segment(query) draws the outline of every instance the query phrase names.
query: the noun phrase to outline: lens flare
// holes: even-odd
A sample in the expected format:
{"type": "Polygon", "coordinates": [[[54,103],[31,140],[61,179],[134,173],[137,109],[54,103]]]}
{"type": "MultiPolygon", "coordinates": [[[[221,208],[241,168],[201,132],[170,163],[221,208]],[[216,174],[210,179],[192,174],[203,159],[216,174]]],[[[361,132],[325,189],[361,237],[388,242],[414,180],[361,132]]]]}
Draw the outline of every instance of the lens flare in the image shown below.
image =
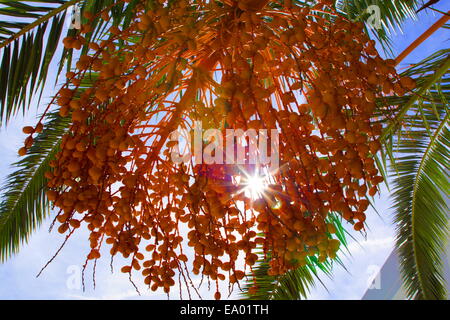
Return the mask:
{"type": "Polygon", "coordinates": [[[253,176],[250,176],[246,178],[244,182],[245,184],[245,195],[254,200],[258,199],[262,197],[264,192],[267,188],[268,186],[267,182],[265,178],[257,175],[253,176]]]}

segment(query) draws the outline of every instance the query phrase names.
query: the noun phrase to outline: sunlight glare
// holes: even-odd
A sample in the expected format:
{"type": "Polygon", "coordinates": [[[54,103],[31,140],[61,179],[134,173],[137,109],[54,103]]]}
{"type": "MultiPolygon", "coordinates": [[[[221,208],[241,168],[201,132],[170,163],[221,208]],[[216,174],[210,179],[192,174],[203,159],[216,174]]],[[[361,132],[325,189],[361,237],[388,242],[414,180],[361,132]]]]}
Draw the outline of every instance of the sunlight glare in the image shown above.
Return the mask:
{"type": "Polygon", "coordinates": [[[266,190],[267,186],[267,182],[266,182],[264,177],[256,176],[251,176],[246,179],[246,182],[245,195],[249,197],[254,200],[255,200],[262,197],[264,191],[266,190]]]}

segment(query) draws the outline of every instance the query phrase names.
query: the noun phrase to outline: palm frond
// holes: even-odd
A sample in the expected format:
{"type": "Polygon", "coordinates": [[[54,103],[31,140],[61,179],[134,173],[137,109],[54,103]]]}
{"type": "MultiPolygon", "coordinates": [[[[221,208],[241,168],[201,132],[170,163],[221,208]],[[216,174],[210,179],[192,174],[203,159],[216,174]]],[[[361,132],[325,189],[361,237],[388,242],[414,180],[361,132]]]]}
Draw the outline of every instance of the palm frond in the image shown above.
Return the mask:
{"type": "MultiPolygon", "coordinates": [[[[442,86],[446,87],[448,84],[448,79],[442,77],[449,67],[449,63],[450,49],[444,49],[436,52],[417,64],[410,66],[407,70],[402,73],[402,76],[409,76],[415,78],[417,85],[417,90],[411,93],[400,96],[389,96],[378,99],[377,104],[376,118],[384,127],[381,139],[384,148],[378,156],[376,160],[377,168],[382,174],[387,186],[389,181],[387,173],[389,164],[395,166],[394,146],[395,142],[401,138],[402,132],[400,129],[409,125],[407,116],[418,101],[422,98],[426,100],[424,103],[430,103],[436,114],[440,113],[447,108],[446,104],[442,102],[442,97],[441,92],[442,86]],[[389,111],[389,106],[396,106],[396,109],[389,111]],[[440,88],[434,84],[440,79],[440,88]]],[[[425,119],[423,125],[428,128],[428,123],[425,119]]]]}
{"type": "Polygon", "coordinates": [[[32,2],[24,1],[1,1],[0,6],[0,49],[2,54],[0,77],[0,122],[6,122],[19,111],[25,111],[33,92],[39,88],[43,88],[44,81],[48,73],[49,67],[58,46],[64,26],[67,8],[82,0],[61,1],[57,0],[37,1],[32,2]]]}
{"type": "MultiPolygon", "coordinates": [[[[51,115],[45,131],[36,138],[34,147],[29,150],[29,155],[13,165],[18,169],[8,177],[6,184],[2,191],[2,202],[0,206],[0,261],[4,261],[19,249],[20,243],[27,240],[29,236],[44,218],[49,207],[45,194],[45,182],[44,175],[48,169],[48,163],[54,158],[63,130],[68,124],[68,120],[62,119],[55,115],[51,115]]],[[[29,32],[22,35],[23,46],[16,45],[19,40],[14,40],[13,44],[4,46],[0,74],[0,116],[7,120],[19,110],[19,103],[23,111],[27,97],[29,101],[33,94],[33,88],[43,88],[46,82],[49,67],[60,41],[60,36],[66,13],[61,13],[60,17],[54,16],[59,22],[57,27],[52,26],[51,34],[45,34],[45,28],[40,25],[36,26],[37,30],[44,29],[40,34],[39,42],[35,43],[29,32]],[[44,42],[48,42],[45,54],[41,56],[42,47],[44,42]],[[27,75],[28,62],[32,64],[33,73],[27,75]],[[13,81],[10,81],[11,74],[13,74],[13,81]],[[7,100],[1,100],[5,95],[7,100]],[[15,94],[8,95],[11,91],[15,94]]],[[[110,20],[105,22],[98,16],[91,23],[93,31],[85,35],[86,40],[110,36],[103,32],[107,26],[121,24],[125,26],[130,23],[133,8],[139,1],[133,0],[128,3],[121,3],[113,8],[110,20]]],[[[100,0],[98,1],[82,1],[82,10],[98,13],[105,8],[115,5],[115,0],[100,0]]],[[[63,50],[58,75],[65,65],[69,70],[71,66],[72,50],[63,50]]],[[[98,75],[90,71],[90,76],[83,79],[81,88],[89,88],[98,75]]],[[[68,31],[68,35],[72,35],[78,31],[73,29],[68,31]]],[[[87,46],[81,50],[86,53],[87,46]]],[[[47,25],[48,21],[44,21],[42,25],[47,25]]],[[[58,1],[67,4],[72,2],[58,1]]]]}
{"type": "Polygon", "coordinates": [[[417,0],[393,0],[389,1],[381,0],[338,0],[336,3],[336,8],[347,16],[350,20],[366,22],[366,32],[377,39],[387,53],[392,53],[391,46],[392,46],[391,35],[395,32],[402,32],[402,24],[406,19],[411,18],[415,19],[417,16],[415,11],[422,3],[417,0]],[[378,8],[380,17],[377,16],[378,11],[371,11],[370,8],[378,8]]]}
{"type": "Polygon", "coordinates": [[[441,91],[432,87],[442,80],[440,86],[448,84],[448,79],[442,79],[448,71],[450,67],[450,49],[440,50],[417,65],[410,68],[402,74],[407,76],[417,77],[417,89],[412,94],[403,96],[399,98],[395,97],[387,99],[393,104],[400,106],[395,112],[395,118],[390,121],[388,125],[383,131],[381,139],[383,140],[390,136],[392,133],[397,131],[400,125],[404,124],[404,118],[407,117],[409,111],[415,107],[419,100],[433,101],[438,103],[440,107],[444,107],[447,105],[441,101],[441,91]]]}
{"type": "MultiPolygon", "coordinates": [[[[17,169],[6,178],[6,183],[1,190],[3,194],[0,205],[0,262],[5,261],[19,250],[21,243],[26,242],[33,231],[37,228],[48,213],[50,204],[45,194],[46,188],[46,182],[45,173],[50,170],[49,164],[54,158],[59,149],[60,142],[70,123],[70,117],[61,118],[57,112],[51,112],[46,117],[46,123],[43,131],[35,138],[35,142],[23,159],[12,165],[17,169]]],[[[80,91],[76,94],[79,95],[86,89],[91,87],[93,82],[98,79],[98,73],[90,72],[89,77],[85,77],[80,84],[80,91]]]]}
{"type": "MultiPolygon", "coordinates": [[[[104,32],[108,26],[121,24],[125,27],[130,22],[132,11],[139,1],[133,0],[128,3],[109,0],[98,0],[94,1],[72,0],[68,1],[58,0],[43,0],[34,2],[24,1],[0,1],[0,53],[2,57],[0,64],[1,68],[0,75],[0,123],[7,123],[9,119],[20,111],[25,112],[29,106],[32,96],[45,87],[51,63],[58,49],[62,48],[61,41],[64,31],[67,36],[75,36],[80,31],[75,29],[68,29],[64,27],[68,15],[67,10],[72,6],[79,3],[81,13],[88,11],[96,14],[93,20],[89,22],[92,31],[84,36],[87,41],[107,36],[104,32]],[[103,9],[112,7],[110,21],[103,21],[99,14],[103,9]]],[[[56,79],[65,66],[70,71],[72,59],[73,50],[63,49],[59,62],[59,67],[54,77],[56,79]]],[[[80,52],[85,53],[89,50],[85,44],[80,52]]],[[[81,16],[81,24],[88,23],[85,17],[81,16]]]]}
{"type": "Polygon", "coordinates": [[[69,124],[69,118],[62,118],[56,113],[51,113],[47,118],[48,122],[43,132],[36,137],[34,144],[26,157],[14,164],[17,169],[7,177],[6,183],[2,189],[3,197],[0,207],[0,261],[4,261],[14,253],[17,252],[21,243],[28,240],[29,236],[34,229],[38,227],[49,211],[49,203],[45,196],[46,184],[45,172],[50,170],[49,163],[54,157],[58,150],[61,138],[69,124]]]}
{"type": "Polygon", "coordinates": [[[308,265],[289,271],[285,274],[278,276],[273,276],[268,274],[270,259],[261,260],[257,263],[252,276],[247,282],[244,288],[244,292],[242,294],[243,299],[248,300],[299,300],[307,297],[310,289],[315,283],[315,275],[313,270],[308,265]],[[256,287],[256,291],[252,292],[250,287],[256,287]],[[254,275],[255,280],[252,279],[254,275]]]}
{"type": "MultiPolygon", "coordinates": [[[[307,298],[311,288],[315,287],[316,281],[322,282],[319,276],[319,270],[325,275],[330,276],[333,264],[331,260],[320,262],[315,255],[307,257],[306,265],[290,271],[282,275],[269,275],[270,264],[270,257],[261,256],[252,271],[248,276],[241,297],[245,300],[299,300],[307,298]]],[[[347,248],[346,232],[342,224],[342,219],[338,214],[331,213],[328,218],[328,223],[333,224],[336,230],[335,237],[339,239],[344,248],[347,248]]],[[[335,261],[343,266],[339,257],[335,257],[335,261]]]]}
{"type": "Polygon", "coordinates": [[[448,226],[449,210],[447,203],[449,190],[449,183],[448,169],[450,164],[448,151],[450,147],[449,116],[448,103],[450,96],[449,50],[442,50],[408,69],[405,73],[416,78],[417,88],[410,96],[386,98],[390,104],[398,104],[395,116],[386,127],[383,137],[385,141],[384,147],[393,154],[390,165],[391,176],[393,183],[393,205],[397,230],[396,244],[399,251],[402,276],[409,298],[430,299],[447,299],[442,268],[443,264],[442,259],[449,234],[448,226]]]}
{"type": "Polygon", "coordinates": [[[399,152],[404,154],[397,159],[398,174],[394,170],[394,206],[396,213],[395,221],[397,225],[397,245],[400,254],[403,279],[410,299],[414,297],[425,299],[446,299],[445,284],[442,268],[442,259],[446,242],[448,238],[448,208],[445,198],[449,191],[448,185],[449,177],[446,171],[449,167],[450,132],[448,128],[448,113],[430,139],[427,130],[419,130],[411,132],[409,139],[403,139],[399,146],[399,152]]]}

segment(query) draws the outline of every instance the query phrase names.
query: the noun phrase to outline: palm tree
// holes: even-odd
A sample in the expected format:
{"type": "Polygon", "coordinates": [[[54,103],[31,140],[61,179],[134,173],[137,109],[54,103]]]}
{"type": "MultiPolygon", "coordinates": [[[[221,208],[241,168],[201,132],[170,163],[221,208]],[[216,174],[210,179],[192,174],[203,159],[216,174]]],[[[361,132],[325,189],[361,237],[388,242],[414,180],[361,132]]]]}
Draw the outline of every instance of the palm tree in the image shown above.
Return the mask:
{"type": "MultiPolygon", "coordinates": [[[[398,228],[398,245],[402,258],[402,270],[411,298],[444,298],[445,292],[442,278],[440,252],[446,237],[447,208],[442,194],[448,194],[448,175],[444,169],[448,167],[448,122],[447,103],[450,93],[448,80],[449,52],[444,50],[408,69],[405,73],[417,77],[418,87],[413,94],[400,98],[387,97],[378,103],[385,129],[384,140],[384,150],[378,162],[380,171],[385,172],[388,163],[394,175],[394,195],[398,228]],[[383,107],[396,104],[399,108],[393,111],[394,116],[383,107]]],[[[101,0],[91,1],[73,0],[69,1],[36,1],[31,4],[24,1],[10,1],[0,4],[0,47],[2,56],[0,78],[0,114],[4,125],[19,112],[26,112],[30,105],[31,98],[40,94],[48,80],[48,72],[51,63],[59,62],[58,72],[72,68],[73,50],[61,49],[59,45],[67,18],[66,10],[73,5],[80,5],[81,11],[97,12],[112,5],[115,1],[101,0]],[[55,53],[63,51],[57,62],[55,53]]],[[[46,187],[44,174],[50,169],[49,163],[58,151],[62,136],[69,126],[68,120],[55,113],[46,115],[46,129],[38,135],[27,156],[15,164],[17,170],[8,176],[0,209],[0,259],[4,261],[17,251],[21,245],[49,214],[50,204],[45,195],[46,187]]],[[[317,269],[331,273],[331,262],[322,263],[310,258],[307,265],[282,276],[276,277],[267,275],[267,260],[261,259],[257,271],[257,291],[246,291],[249,298],[296,299],[307,296],[308,289],[318,277],[317,269]]],[[[415,10],[421,5],[420,1],[349,0],[336,2],[336,6],[342,14],[350,19],[364,21],[370,13],[365,10],[371,5],[376,5],[380,8],[381,28],[365,30],[381,43],[386,52],[390,52],[389,30],[400,26],[405,19],[415,16],[415,10]]],[[[133,0],[126,4],[115,6],[109,24],[97,17],[93,20],[91,32],[86,35],[88,39],[103,39],[108,25],[129,25],[133,9],[140,1],[133,0]]],[[[345,243],[345,232],[338,218],[329,222],[335,225],[341,242],[345,243]]],[[[299,5],[310,5],[308,1],[293,1],[299,5]]],[[[86,80],[82,87],[89,88],[91,83],[86,80]]],[[[68,30],[66,35],[73,35],[77,30],[68,30]]]]}

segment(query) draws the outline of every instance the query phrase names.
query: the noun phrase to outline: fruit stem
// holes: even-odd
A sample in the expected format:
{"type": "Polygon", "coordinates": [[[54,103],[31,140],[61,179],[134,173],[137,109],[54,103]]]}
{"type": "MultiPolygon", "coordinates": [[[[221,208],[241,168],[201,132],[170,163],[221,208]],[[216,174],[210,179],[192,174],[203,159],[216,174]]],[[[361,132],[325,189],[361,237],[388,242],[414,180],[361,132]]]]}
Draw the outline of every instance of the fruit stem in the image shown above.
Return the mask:
{"type": "MultiPolygon", "coordinates": [[[[406,56],[407,56],[423,42],[429,37],[437,30],[443,26],[450,18],[450,16],[448,15],[444,15],[437,21],[434,24],[414,41],[402,52],[398,56],[395,60],[397,66],[406,56]]],[[[446,13],[450,14],[450,10],[446,13]]]]}

